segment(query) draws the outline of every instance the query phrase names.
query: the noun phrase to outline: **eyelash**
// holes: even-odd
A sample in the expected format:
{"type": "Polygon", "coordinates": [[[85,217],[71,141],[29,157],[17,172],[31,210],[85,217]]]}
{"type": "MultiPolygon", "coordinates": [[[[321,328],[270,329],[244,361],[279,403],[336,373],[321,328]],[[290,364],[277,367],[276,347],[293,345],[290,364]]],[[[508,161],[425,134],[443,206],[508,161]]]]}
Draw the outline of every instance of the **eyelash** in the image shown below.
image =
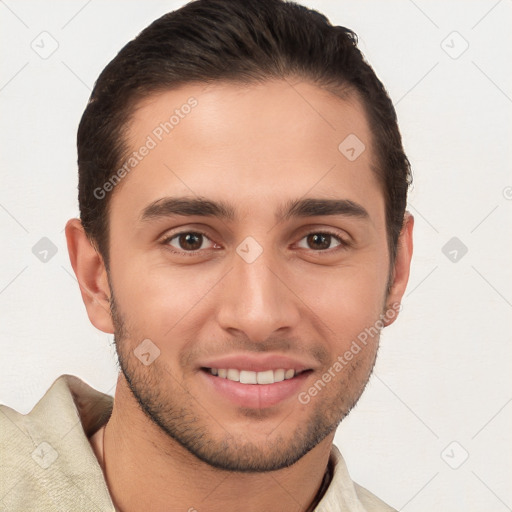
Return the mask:
{"type": "Polygon", "coordinates": [[[339,235],[339,234],[332,232],[328,230],[320,230],[318,231],[312,231],[308,233],[301,237],[300,241],[309,236],[314,234],[319,235],[326,235],[330,236],[335,239],[335,241],[339,242],[338,246],[328,249],[321,250],[307,249],[317,254],[325,254],[329,255],[342,250],[347,249],[350,245],[350,243],[339,235]]]}
{"type": "MultiPolygon", "coordinates": [[[[349,242],[341,237],[339,235],[328,230],[322,230],[318,231],[311,231],[301,237],[299,241],[313,234],[328,235],[334,238],[340,244],[332,249],[318,250],[310,249],[308,250],[318,254],[324,253],[329,255],[340,250],[344,250],[350,246],[349,242]]],[[[163,239],[161,243],[169,249],[173,253],[178,255],[195,256],[206,249],[201,249],[193,251],[178,251],[169,245],[172,240],[182,235],[191,233],[201,235],[212,242],[209,236],[205,233],[199,230],[188,230],[172,234],[163,239]]],[[[205,250],[211,250],[210,248],[205,250]]]]}
{"type": "Polygon", "coordinates": [[[171,235],[162,240],[162,244],[168,248],[172,253],[179,255],[191,256],[195,256],[205,249],[193,251],[179,251],[169,245],[170,241],[182,235],[187,234],[192,234],[190,233],[201,235],[211,241],[210,237],[205,233],[199,230],[188,230],[186,231],[182,231],[171,235]]]}

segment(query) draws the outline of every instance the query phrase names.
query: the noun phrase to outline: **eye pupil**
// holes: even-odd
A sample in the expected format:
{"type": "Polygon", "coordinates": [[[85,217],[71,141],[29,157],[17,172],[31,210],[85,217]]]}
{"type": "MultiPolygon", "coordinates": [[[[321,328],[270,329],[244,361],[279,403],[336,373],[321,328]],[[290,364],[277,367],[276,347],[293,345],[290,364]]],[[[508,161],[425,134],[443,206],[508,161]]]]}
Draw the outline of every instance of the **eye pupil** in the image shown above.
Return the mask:
{"type": "Polygon", "coordinates": [[[331,239],[331,235],[318,233],[316,234],[312,234],[308,235],[307,240],[309,246],[315,249],[319,249],[321,250],[328,249],[330,245],[331,239]]]}
{"type": "Polygon", "coordinates": [[[179,242],[180,246],[184,249],[193,250],[197,250],[201,248],[202,242],[202,235],[199,233],[186,233],[179,236],[179,242]]]}

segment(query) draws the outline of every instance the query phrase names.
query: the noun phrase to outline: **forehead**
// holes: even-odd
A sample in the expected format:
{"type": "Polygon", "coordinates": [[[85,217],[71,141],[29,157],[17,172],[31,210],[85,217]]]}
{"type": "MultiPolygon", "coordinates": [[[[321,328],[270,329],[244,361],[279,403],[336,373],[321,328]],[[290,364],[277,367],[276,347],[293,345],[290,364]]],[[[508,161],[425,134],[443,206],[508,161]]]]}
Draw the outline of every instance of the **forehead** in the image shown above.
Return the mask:
{"type": "Polygon", "coordinates": [[[355,98],[342,99],[312,83],[288,79],[247,85],[236,83],[187,84],[179,88],[151,95],[139,103],[133,113],[126,141],[131,151],[139,152],[144,146],[151,147],[135,164],[116,189],[111,202],[129,201],[133,209],[141,209],[150,202],[166,195],[193,195],[230,201],[242,212],[249,213],[262,198],[270,202],[308,195],[330,197],[351,196],[346,198],[361,203],[370,203],[377,215],[382,202],[380,186],[372,167],[374,163],[370,132],[363,108],[355,98]]]}

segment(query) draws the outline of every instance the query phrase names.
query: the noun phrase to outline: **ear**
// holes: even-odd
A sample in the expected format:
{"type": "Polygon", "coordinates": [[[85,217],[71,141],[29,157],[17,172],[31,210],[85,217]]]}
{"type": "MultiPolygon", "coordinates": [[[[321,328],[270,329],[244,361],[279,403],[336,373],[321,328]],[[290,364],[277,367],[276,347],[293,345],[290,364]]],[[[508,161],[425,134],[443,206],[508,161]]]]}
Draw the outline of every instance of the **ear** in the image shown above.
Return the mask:
{"type": "Polygon", "coordinates": [[[414,218],[409,212],[405,212],[404,221],[397,245],[397,252],[392,274],[393,278],[387,298],[387,311],[394,310],[394,314],[385,315],[385,326],[391,325],[397,317],[400,309],[400,304],[409,279],[411,261],[413,250],[413,232],[414,218]]]}
{"type": "Polygon", "coordinates": [[[65,230],[68,250],[72,267],[78,280],[82,297],[91,323],[100,330],[107,333],[113,333],[114,329],[110,311],[110,288],[108,282],[106,269],[102,258],[87,236],[79,219],[72,219],[67,222],[65,230]]]}

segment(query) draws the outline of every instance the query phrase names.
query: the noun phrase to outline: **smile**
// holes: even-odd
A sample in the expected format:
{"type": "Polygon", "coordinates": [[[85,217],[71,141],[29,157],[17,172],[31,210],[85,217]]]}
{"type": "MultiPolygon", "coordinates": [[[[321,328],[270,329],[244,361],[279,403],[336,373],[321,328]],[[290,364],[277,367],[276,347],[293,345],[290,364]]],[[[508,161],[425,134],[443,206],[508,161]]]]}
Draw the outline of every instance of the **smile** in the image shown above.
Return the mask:
{"type": "Polygon", "coordinates": [[[235,382],[238,382],[242,384],[259,385],[273,384],[294,378],[297,375],[302,372],[298,372],[293,369],[284,369],[284,368],[272,370],[260,371],[241,370],[232,368],[206,368],[205,370],[212,375],[235,382]]]}

